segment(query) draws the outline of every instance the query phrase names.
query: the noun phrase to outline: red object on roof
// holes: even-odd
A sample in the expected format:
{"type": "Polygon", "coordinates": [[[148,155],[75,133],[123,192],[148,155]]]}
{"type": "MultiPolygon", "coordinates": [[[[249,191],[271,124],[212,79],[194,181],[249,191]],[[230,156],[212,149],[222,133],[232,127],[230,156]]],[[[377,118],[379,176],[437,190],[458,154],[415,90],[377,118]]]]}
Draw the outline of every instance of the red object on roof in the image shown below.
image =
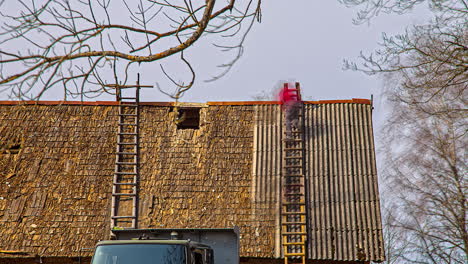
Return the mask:
{"type": "Polygon", "coordinates": [[[300,98],[298,94],[298,89],[294,88],[290,88],[288,83],[285,83],[283,88],[280,90],[279,95],[279,101],[283,104],[291,102],[295,102],[300,101],[300,98]]]}

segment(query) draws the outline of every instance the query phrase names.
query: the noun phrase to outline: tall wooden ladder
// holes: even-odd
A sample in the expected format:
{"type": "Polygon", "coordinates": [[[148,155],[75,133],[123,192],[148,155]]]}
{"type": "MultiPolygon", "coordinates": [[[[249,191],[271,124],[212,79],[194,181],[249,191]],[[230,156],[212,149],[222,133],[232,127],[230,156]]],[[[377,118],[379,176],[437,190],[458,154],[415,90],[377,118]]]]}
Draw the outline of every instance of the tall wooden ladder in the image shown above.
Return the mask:
{"type": "Polygon", "coordinates": [[[115,169],[113,181],[112,196],[111,219],[111,230],[120,229],[134,229],[138,228],[138,220],[139,158],[139,98],[140,86],[138,80],[136,86],[118,86],[116,89],[116,99],[118,103],[118,126],[116,150],[115,157],[115,169]]]}
{"type": "MultiPolygon", "coordinates": [[[[282,188],[281,221],[282,229],[281,229],[283,253],[285,264],[296,263],[300,263],[305,264],[306,260],[307,227],[306,198],[306,182],[304,173],[305,157],[304,153],[303,114],[303,104],[301,100],[300,87],[299,83],[296,83],[295,88],[290,88],[286,83],[283,89],[289,89],[289,91],[296,94],[298,101],[298,120],[297,127],[293,127],[290,132],[284,129],[283,138],[283,165],[282,188]]],[[[287,118],[283,118],[285,124],[287,118]]]]}

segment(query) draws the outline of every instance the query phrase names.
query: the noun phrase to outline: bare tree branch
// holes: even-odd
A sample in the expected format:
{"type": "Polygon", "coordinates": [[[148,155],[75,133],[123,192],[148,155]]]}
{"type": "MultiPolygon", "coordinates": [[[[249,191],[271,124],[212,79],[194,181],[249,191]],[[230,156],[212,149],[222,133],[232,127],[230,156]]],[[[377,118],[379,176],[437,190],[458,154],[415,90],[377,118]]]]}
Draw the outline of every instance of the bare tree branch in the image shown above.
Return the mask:
{"type": "MultiPolygon", "coordinates": [[[[386,176],[387,185],[392,186],[392,193],[387,193],[386,198],[393,197],[393,212],[386,212],[394,215],[395,219],[389,228],[398,234],[405,234],[409,236],[404,240],[407,244],[399,263],[466,263],[468,250],[467,208],[468,196],[468,188],[466,176],[468,170],[466,157],[467,141],[466,134],[467,128],[466,117],[465,113],[444,110],[452,108],[453,101],[448,102],[438,98],[431,101],[431,106],[437,114],[433,114],[423,110],[425,106],[410,104],[393,99],[393,113],[385,128],[385,134],[386,158],[386,176]],[[395,196],[396,189],[399,195],[395,196]]],[[[398,250],[398,247],[393,247],[389,250],[398,250]]]]}
{"type": "Polygon", "coordinates": [[[384,215],[391,216],[386,222],[386,242],[388,258],[387,263],[419,263],[423,264],[456,263],[468,263],[467,203],[468,199],[467,168],[467,124],[466,120],[468,76],[468,1],[461,0],[340,0],[341,3],[360,9],[354,22],[358,24],[368,22],[374,17],[382,13],[393,13],[400,14],[408,12],[420,4],[427,3],[434,16],[428,24],[415,26],[406,30],[403,34],[392,36],[383,35],[380,49],[368,55],[362,53],[358,62],[345,60],[344,68],[360,71],[369,74],[382,74],[386,83],[385,95],[392,109],[383,131],[385,148],[382,152],[386,159],[385,186],[391,186],[391,190],[384,190],[384,198],[389,204],[384,209],[384,215]],[[399,241],[395,243],[394,237],[398,237],[399,241]]]}
{"type": "MultiPolygon", "coordinates": [[[[43,2],[20,0],[19,4],[24,8],[16,14],[0,13],[2,25],[0,29],[0,42],[2,46],[0,53],[0,85],[3,90],[12,90],[12,96],[20,96],[29,99],[38,99],[51,88],[65,84],[64,95],[74,95],[81,89],[86,96],[96,93],[113,91],[100,89],[95,86],[106,86],[106,76],[115,76],[110,80],[122,84],[118,74],[113,73],[115,63],[128,65],[121,68],[128,72],[130,66],[134,63],[151,65],[175,54],[187,50],[205,34],[221,34],[226,32],[232,38],[239,36],[242,44],[249,30],[237,31],[245,18],[255,19],[259,17],[260,0],[251,0],[247,3],[231,0],[225,2],[213,0],[197,1],[182,0],[172,1],[141,0],[135,1],[80,0],[75,2],[64,0],[44,0],[43,2]],[[17,44],[29,43],[25,49],[18,49],[17,44]],[[126,13],[126,17],[116,13],[117,9],[126,13]],[[73,70],[77,66],[80,71],[73,70]],[[252,7],[253,2],[258,3],[252,7]]],[[[193,78],[189,83],[193,83],[195,75],[193,68],[189,66],[188,70],[193,78]]],[[[180,59],[186,65],[190,65],[182,54],[180,59]]],[[[163,70],[162,75],[168,75],[163,70]]]]}
{"type": "MultiPolygon", "coordinates": [[[[434,13],[434,17],[430,24],[415,26],[402,34],[391,37],[384,35],[380,49],[369,55],[361,54],[359,63],[345,60],[343,68],[361,71],[370,74],[382,73],[386,75],[393,74],[397,75],[400,81],[396,86],[398,99],[409,104],[419,104],[423,105],[439,98],[446,100],[456,101],[460,98],[467,98],[468,74],[468,26],[466,1],[454,0],[413,0],[409,1],[395,0],[340,0],[350,6],[364,6],[358,14],[359,23],[367,21],[381,12],[390,13],[390,12],[401,13],[408,12],[415,6],[427,2],[434,13]]],[[[453,111],[466,111],[466,100],[461,107],[453,111]]]]}

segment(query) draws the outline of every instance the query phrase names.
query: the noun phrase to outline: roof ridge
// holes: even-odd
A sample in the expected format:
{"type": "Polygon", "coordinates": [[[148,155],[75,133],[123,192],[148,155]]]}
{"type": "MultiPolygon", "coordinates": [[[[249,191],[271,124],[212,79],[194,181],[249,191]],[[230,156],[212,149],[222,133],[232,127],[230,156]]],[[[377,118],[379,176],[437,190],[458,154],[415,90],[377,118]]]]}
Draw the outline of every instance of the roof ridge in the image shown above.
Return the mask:
{"type": "MultiPolygon", "coordinates": [[[[118,105],[118,101],[16,101],[0,100],[0,105],[76,105],[99,106],[111,106],[118,105]]],[[[210,101],[205,104],[209,106],[212,105],[271,105],[280,104],[280,101],[210,101]]],[[[336,104],[343,103],[366,104],[371,104],[371,100],[367,99],[355,98],[350,99],[329,100],[307,101],[302,101],[306,104],[336,104]]],[[[140,102],[140,105],[145,106],[145,105],[152,106],[172,106],[176,103],[172,102],[140,102]]]]}

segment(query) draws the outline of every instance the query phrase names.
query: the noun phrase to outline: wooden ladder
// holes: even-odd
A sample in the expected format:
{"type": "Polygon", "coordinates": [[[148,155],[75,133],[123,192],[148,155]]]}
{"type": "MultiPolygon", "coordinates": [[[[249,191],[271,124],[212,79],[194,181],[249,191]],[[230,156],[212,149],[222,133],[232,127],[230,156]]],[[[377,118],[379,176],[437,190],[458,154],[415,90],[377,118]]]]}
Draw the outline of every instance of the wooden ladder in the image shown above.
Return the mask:
{"type": "MultiPolygon", "coordinates": [[[[283,132],[283,169],[282,186],[281,223],[282,227],[281,231],[283,252],[285,264],[296,263],[300,263],[305,264],[306,260],[307,227],[306,196],[306,182],[304,172],[305,158],[304,151],[303,116],[304,108],[301,99],[299,83],[296,83],[296,87],[291,89],[286,83],[284,89],[289,89],[289,91],[296,92],[299,103],[298,120],[298,126],[290,131],[283,132]]],[[[286,122],[286,117],[282,119],[286,122]]]]}
{"type": "Polygon", "coordinates": [[[119,104],[117,141],[116,150],[115,169],[113,181],[112,196],[111,219],[111,230],[120,229],[138,229],[138,213],[139,165],[139,97],[140,87],[138,78],[137,86],[118,86],[116,90],[116,99],[119,104]],[[130,96],[128,95],[132,90],[136,90],[134,94],[130,96]]]}

